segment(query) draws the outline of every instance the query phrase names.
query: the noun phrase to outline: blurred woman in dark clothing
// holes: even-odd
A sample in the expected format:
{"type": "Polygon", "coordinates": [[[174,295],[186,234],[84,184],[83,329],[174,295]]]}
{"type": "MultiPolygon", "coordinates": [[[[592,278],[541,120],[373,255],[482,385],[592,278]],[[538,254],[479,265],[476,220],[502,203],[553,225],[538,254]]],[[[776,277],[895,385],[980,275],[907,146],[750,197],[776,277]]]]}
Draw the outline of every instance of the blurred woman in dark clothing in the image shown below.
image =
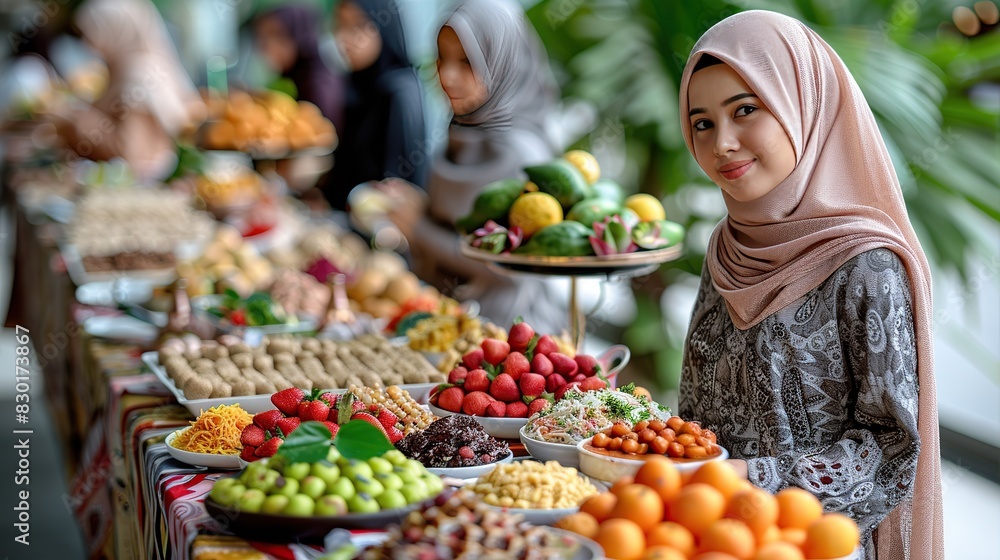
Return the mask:
{"type": "Polygon", "coordinates": [[[345,209],[349,192],[359,184],[393,177],[402,179],[424,188],[430,156],[426,145],[422,89],[416,70],[409,61],[399,9],[394,0],[343,0],[336,7],[335,35],[337,43],[352,71],[348,79],[344,124],[335,156],[334,168],[323,181],[322,188],[327,199],[335,209],[345,209]]]}
{"type": "Polygon", "coordinates": [[[302,5],[282,6],[266,13],[257,19],[254,30],[259,50],[270,66],[276,71],[293,82],[298,92],[298,99],[315,104],[326,118],[332,122],[339,133],[343,126],[345,87],[345,77],[334,74],[321,60],[318,44],[318,27],[321,14],[310,6],[302,5]]]}

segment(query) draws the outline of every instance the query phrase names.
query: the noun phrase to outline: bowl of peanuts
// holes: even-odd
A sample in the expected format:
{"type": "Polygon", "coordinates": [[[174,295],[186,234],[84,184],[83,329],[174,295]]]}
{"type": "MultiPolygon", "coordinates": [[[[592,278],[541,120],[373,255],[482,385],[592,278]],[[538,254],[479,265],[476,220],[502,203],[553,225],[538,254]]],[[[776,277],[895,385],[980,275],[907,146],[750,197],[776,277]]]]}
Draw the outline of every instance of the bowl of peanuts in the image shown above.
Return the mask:
{"type": "Polygon", "coordinates": [[[581,472],[593,478],[613,482],[624,476],[634,476],[647,457],[654,455],[664,456],[672,460],[680,471],[694,471],[707,462],[728,459],[729,452],[717,443],[715,433],[703,428],[696,422],[685,421],[679,417],[675,416],[665,420],[642,421],[630,426],[624,422],[617,422],[611,428],[580,442],[577,447],[581,472]]]}
{"type": "Polygon", "coordinates": [[[505,510],[513,514],[521,515],[524,521],[536,524],[551,524],[566,516],[579,511],[579,503],[605,489],[601,483],[596,483],[575,468],[563,466],[554,461],[541,462],[530,459],[524,459],[500,465],[466,486],[477,494],[487,506],[505,510]]]}

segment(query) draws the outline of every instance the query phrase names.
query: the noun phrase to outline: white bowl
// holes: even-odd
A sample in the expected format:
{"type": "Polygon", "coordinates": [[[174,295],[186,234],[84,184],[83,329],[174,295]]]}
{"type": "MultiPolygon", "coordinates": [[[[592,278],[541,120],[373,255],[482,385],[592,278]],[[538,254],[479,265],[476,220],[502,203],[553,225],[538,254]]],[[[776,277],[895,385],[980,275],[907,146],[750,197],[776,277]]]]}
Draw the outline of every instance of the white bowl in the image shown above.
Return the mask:
{"type": "Polygon", "coordinates": [[[179,449],[173,446],[173,442],[180,433],[189,428],[183,428],[173,432],[167,436],[165,441],[169,455],[175,459],[190,465],[221,469],[237,470],[242,468],[247,464],[241,460],[238,455],[228,455],[201,453],[191,452],[179,449]]]}
{"type": "Polygon", "coordinates": [[[575,444],[552,443],[533,439],[529,437],[525,434],[526,425],[519,430],[520,440],[532,457],[542,462],[549,461],[556,461],[561,465],[567,467],[580,468],[579,452],[575,444]]]}
{"type": "Polygon", "coordinates": [[[513,461],[513,452],[508,451],[507,455],[496,461],[484,465],[465,467],[447,467],[439,468],[425,467],[429,472],[444,477],[450,477],[458,479],[466,479],[477,478],[487,474],[495,468],[498,464],[509,463],[513,461]]]}
{"type": "MultiPolygon", "coordinates": [[[[633,476],[646,462],[641,459],[630,459],[599,454],[585,449],[586,445],[590,444],[593,438],[589,438],[577,444],[581,472],[593,478],[612,483],[626,476],[633,476]]],[[[708,462],[727,459],[729,455],[728,451],[720,446],[721,454],[702,460],[693,460],[673,461],[680,472],[687,472],[696,470],[708,462]]]]}
{"type": "Polygon", "coordinates": [[[472,416],[461,413],[456,413],[440,408],[433,404],[428,404],[432,413],[440,417],[446,417],[456,415],[469,416],[481,424],[489,435],[497,438],[510,439],[517,439],[521,428],[526,424],[528,418],[500,418],[476,416],[472,416]]]}

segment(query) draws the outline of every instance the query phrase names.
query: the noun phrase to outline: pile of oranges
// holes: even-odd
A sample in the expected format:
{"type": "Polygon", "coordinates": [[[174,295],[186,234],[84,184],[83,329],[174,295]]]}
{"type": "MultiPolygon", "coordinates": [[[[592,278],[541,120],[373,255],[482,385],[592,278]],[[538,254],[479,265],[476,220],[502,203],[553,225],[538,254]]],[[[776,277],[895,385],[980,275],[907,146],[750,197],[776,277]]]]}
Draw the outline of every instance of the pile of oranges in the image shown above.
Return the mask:
{"type": "Polygon", "coordinates": [[[752,486],[723,461],[708,462],[686,479],[669,459],[652,455],[633,477],[627,477],[615,483],[608,492],[595,495],[582,503],[579,512],[562,519],[557,526],[595,540],[603,547],[608,558],[618,560],[781,560],[832,559],[850,555],[859,544],[859,530],[854,521],[839,513],[824,513],[816,497],[802,489],[788,488],[774,495],[752,486]]]}

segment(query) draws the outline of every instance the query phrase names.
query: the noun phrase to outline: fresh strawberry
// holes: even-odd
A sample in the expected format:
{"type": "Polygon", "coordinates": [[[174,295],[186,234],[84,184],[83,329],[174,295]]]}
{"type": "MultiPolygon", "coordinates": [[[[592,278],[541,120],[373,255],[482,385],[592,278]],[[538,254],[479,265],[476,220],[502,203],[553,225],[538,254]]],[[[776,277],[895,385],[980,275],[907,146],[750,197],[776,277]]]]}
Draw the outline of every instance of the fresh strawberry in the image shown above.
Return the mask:
{"type": "Polygon", "coordinates": [[[469,371],[481,368],[484,360],[484,353],[482,348],[476,348],[463,356],[462,361],[463,366],[469,371]]]}
{"type": "Polygon", "coordinates": [[[567,384],[566,379],[560,375],[551,375],[546,378],[546,391],[550,393],[555,393],[562,387],[567,384]]]}
{"type": "Polygon", "coordinates": [[[301,402],[298,407],[298,416],[303,421],[317,421],[322,422],[328,419],[330,412],[330,408],[323,400],[312,400],[301,402]]]}
{"type": "Polygon", "coordinates": [[[494,400],[487,393],[479,391],[466,394],[463,400],[462,411],[467,414],[477,416],[483,416],[488,406],[494,400]]]}
{"type": "Polygon", "coordinates": [[[544,335],[539,338],[534,351],[535,355],[541,354],[548,356],[552,353],[559,351],[558,345],[550,335],[544,335]]]}
{"type": "Polygon", "coordinates": [[[338,407],[338,403],[339,399],[338,395],[330,392],[324,392],[319,395],[320,400],[327,404],[331,411],[335,411],[338,407]]]}
{"type": "Polygon", "coordinates": [[[274,393],[269,400],[282,412],[292,416],[298,414],[298,405],[304,400],[305,392],[301,389],[293,387],[274,393]]]}
{"type": "Polygon", "coordinates": [[[442,409],[452,412],[461,412],[465,394],[461,387],[452,387],[440,392],[436,406],[442,409]]]}
{"type": "Polygon", "coordinates": [[[554,352],[548,355],[548,357],[552,363],[555,373],[558,373],[569,379],[576,375],[579,370],[578,364],[571,358],[559,352],[554,352]]]}
{"type": "Polygon", "coordinates": [[[571,382],[573,383],[568,383],[559,388],[555,394],[555,399],[558,400],[562,399],[566,392],[574,388],[579,390],[580,382],[571,382]]]}
{"type": "Polygon", "coordinates": [[[271,437],[262,445],[256,448],[254,454],[258,457],[270,457],[274,456],[278,449],[283,443],[283,439],[279,437],[271,437]]]}
{"type": "Polygon", "coordinates": [[[462,387],[467,392],[473,392],[480,391],[485,392],[489,390],[490,384],[490,380],[486,371],[482,369],[476,369],[469,372],[462,387]]]}
{"type": "Polygon", "coordinates": [[[510,374],[502,373],[493,380],[490,386],[490,395],[497,399],[505,402],[509,402],[521,399],[521,393],[516,382],[510,374]]]}
{"type": "Polygon", "coordinates": [[[280,419],[275,426],[286,437],[294,431],[300,425],[302,420],[298,417],[289,417],[280,419]]]}
{"type": "Polygon", "coordinates": [[[534,331],[526,322],[521,322],[512,326],[508,335],[508,342],[512,350],[519,352],[525,352],[531,340],[535,335],[534,331]]]}
{"type": "Polygon", "coordinates": [[[534,415],[539,412],[548,408],[551,403],[545,398],[540,397],[533,400],[529,405],[528,409],[528,413],[529,417],[534,415]]]}
{"type": "Polygon", "coordinates": [[[581,383],[579,388],[583,391],[593,391],[602,390],[608,387],[607,386],[606,382],[598,377],[588,377],[583,381],[581,383]]]}
{"type": "Polygon", "coordinates": [[[533,357],[530,364],[530,371],[541,375],[547,377],[553,373],[554,371],[553,365],[550,359],[545,355],[536,353],[533,357]]]}
{"type": "Polygon", "coordinates": [[[515,381],[519,381],[522,375],[530,371],[530,363],[524,355],[519,352],[512,352],[502,361],[503,372],[510,375],[515,381]]]}
{"type": "Polygon", "coordinates": [[[447,382],[451,384],[456,384],[460,381],[464,381],[469,373],[468,369],[462,366],[457,366],[449,373],[447,382]]]}
{"type": "Polygon", "coordinates": [[[484,359],[491,365],[496,366],[502,362],[507,357],[510,352],[510,346],[507,342],[495,339],[488,338],[481,343],[481,347],[484,353],[484,359]]]}
{"type": "Polygon", "coordinates": [[[582,383],[584,381],[588,379],[588,378],[585,374],[581,373],[578,373],[575,375],[570,379],[567,379],[571,382],[578,382],[582,383]]]}
{"type": "Polygon", "coordinates": [[[376,417],[382,426],[387,430],[392,427],[395,427],[399,420],[397,416],[389,410],[382,408],[377,413],[376,417]]]}
{"type": "Polygon", "coordinates": [[[362,412],[366,410],[366,405],[362,401],[358,400],[354,400],[352,404],[352,412],[355,413],[362,412]]]}
{"type": "Polygon", "coordinates": [[[595,357],[589,355],[579,354],[573,358],[579,367],[579,371],[587,377],[592,377],[596,375],[600,369],[600,366],[595,357]]]}
{"type": "Polygon", "coordinates": [[[520,401],[516,401],[507,404],[506,411],[506,417],[511,418],[528,418],[528,405],[520,401]]]}
{"type": "Polygon", "coordinates": [[[503,402],[499,401],[494,401],[488,405],[485,412],[485,416],[490,417],[496,417],[500,418],[505,417],[506,409],[507,405],[503,402]]]}
{"type": "Polygon", "coordinates": [[[386,430],[375,416],[367,412],[356,412],[351,418],[351,420],[362,420],[370,424],[379,429],[379,430],[388,440],[390,437],[386,430]]]}
{"type": "Polygon", "coordinates": [[[248,462],[252,462],[256,461],[260,458],[255,455],[256,446],[252,446],[244,445],[242,449],[240,454],[240,458],[244,461],[248,462]]]}
{"type": "Polygon", "coordinates": [[[390,426],[386,428],[386,434],[390,442],[394,445],[401,440],[404,436],[403,432],[395,426],[390,426]]]}
{"type": "Polygon", "coordinates": [[[282,411],[278,410],[271,410],[259,413],[258,413],[252,418],[255,425],[259,426],[262,430],[267,431],[273,430],[278,420],[284,417],[282,411]]]}
{"type": "Polygon", "coordinates": [[[240,440],[242,445],[256,447],[262,445],[266,439],[265,431],[257,425],[251,424],[243,429],[240,440]]]}
{"type": "Polygon", "coordinates": [[[522,394],[526,396],[536,396],[540,395],[545,391],[546,385],[546,378],[540,374],[534,373],[525,373],[521,378],[519,382],[519,387],[522,394]]]}
{"type": "Polygon", "coordinates": [[[331,438],[336,436],[339,430],[339,425],[332,421],[324,421],[323,424],[330,430],[331,434],[331,438]]]}

